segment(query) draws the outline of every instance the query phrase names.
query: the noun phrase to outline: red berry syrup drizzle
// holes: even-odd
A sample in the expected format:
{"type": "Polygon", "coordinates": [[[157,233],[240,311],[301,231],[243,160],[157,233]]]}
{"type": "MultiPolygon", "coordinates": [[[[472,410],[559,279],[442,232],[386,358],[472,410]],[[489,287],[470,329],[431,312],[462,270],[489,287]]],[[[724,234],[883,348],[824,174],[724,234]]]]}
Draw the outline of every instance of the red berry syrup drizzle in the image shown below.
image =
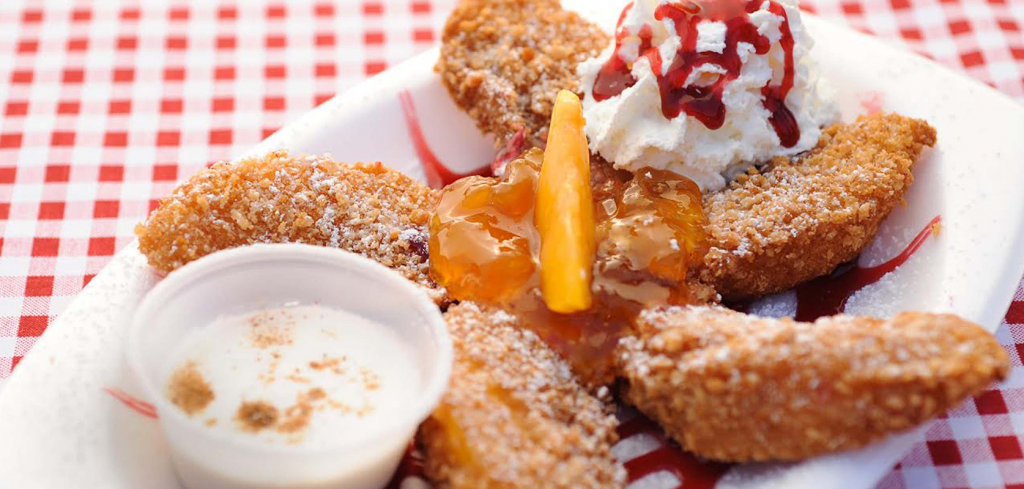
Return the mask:
{"type": "Polygon", "coordinates": [[[799,321],[813,321],[821,317],[839,314],[844,311],[847,301],[853,294],[867,286],[873,284],[905,263],[927,240],[941,221],[941,216],[935,216],[901,253],[889,261],[873,267],[862,267],[853,262],[841,266],[831,275],[807,282],[796,287],[797,301],[797,313],[795,319],[799,321]]]}
{"type": "Polygon", "coordinates": [[[426,175],[428,185],[433,188],[441,188],[467,176],[482,175],[487,176],[491,174],[490,164],[468,173],[456,173],[447,168],[436,156],[427,142],[422,130],[411,94],[407,91],[401,91],[399,96],[408,131],[419,159],[426,175]]]}
{"type": "Polygon", "coordinates": [[[732,465],[703,461],[692,455],[684,452],[674,444],[667,440],[661,428],[656,423],[639,414],[634,418],[621,424],[617,430],[621,440],[643,433],[658,439],[659,447],[645,454],[624,463],[628,480],[631,483],[655,473],[665,471],[672,473],[682,483],[675,489],[713,489],[718,481],[732,465]]]}
{"type": "MultiPolygon", "coordinates": [[[[722,99],[725,88],[740,75],[742,64],[737,48],[740,42],[752,45],[758,55],[766,55],[771,47],[770,39],[759,34],[756,26],[749,21],[749,14],[759,10],[764,0],[691,0],[662,4],[654,11],[657,21],[672,19],[682,44],[663,76],[663,61],[659,47],[652,45],[652,27],[645,24],[637,34],[622,25],[634,3],[630,3],[621,14],[616,32],[616,49],[610,60],[602,67],[595,80],[593,90],[594,100],[601,101],[618,95],[638,81],[632,74],[632,66],[622,58],[621,50],[625,41],[635,35],[640,39],[640,57],[647,57],[659,83],[663,115],[670,120],[684,113],[695,118],[711,130],[721,128],[726,119],[726,108],[722,99]],[[726,46],[722,52],[697,52],[698,24],[705,20],[726,23],[726,46]],[[687,80],[696,69],[709,64],[719,66],[726,71],[708,86],[686,86],[687,80]]],[[[786,11],[782,5],[774,1],[768,1],[768,11],[784,19],[780,25],[781,37],[779,43],[784,53],[784,59],[781,82],[774,86],[771,81],[762,88],[763,105],[771,113],[769,120],[784,147],[794,147],[800,139],[800,129],[794,116],[784,103],[794,84],[795,72],[793,49],[794,41],[786,11]]]]}

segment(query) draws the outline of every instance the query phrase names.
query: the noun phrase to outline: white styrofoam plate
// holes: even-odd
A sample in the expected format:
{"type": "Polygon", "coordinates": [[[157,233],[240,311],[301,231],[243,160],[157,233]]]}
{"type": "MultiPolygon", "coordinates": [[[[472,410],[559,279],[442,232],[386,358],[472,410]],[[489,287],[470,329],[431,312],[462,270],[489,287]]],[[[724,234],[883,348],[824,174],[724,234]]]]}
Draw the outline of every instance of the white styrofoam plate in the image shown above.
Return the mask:
{"type": "MultiPolygon", "coordinates": [[[[894,212],[862,259],[873,263],[896,254],[935,215],[943,216],[942,233],[923,247],[913,260],[850,302],[850,311],[884,316],[898,310],[951,311],[994,330],[999,325],[1024,270],[1024,194],[1018,188],[1024,177],[1024,107],[995,91],[919,57],[847,29],[805,15],[805,23],[817,43],[813,54],[836,89],[846,121],[879,102],[885,110],[926,119],[938,129],[939,143],[915,168],[916,181],[907,198],[908,205],[894,212]]],[[[137,303],[158,279],[133,245],[124,250],[88,286],[45,333],[0,392],[0,487],[176,488],[176,484],[156,422],[121,403],[112,393],[141,394],[126,370],[123,352],[125,331],[137,303]]],[[[492,143],[479,134],[468,117],[455,108],[432,70],[437,50],[414,58],[333,99],[268,139],[250,153],[255,155],[278,147],[306,153],[331,153],[341,161],[380,161],[420,179],[424,175],[406,127],[398,94],[408,90],[416,105],[425,136],[439,159],[455,169],[469,170],[488,162],[493,157],[492,143]]],[[[871,487],[923,433],[923,427],[856,451],[824,456],[796,464],[743,466],[732,469],[717,487],[861,489],[871,487]]],[[[573,0],[582,13],[610,29],[623,3],[573,0]]]]}

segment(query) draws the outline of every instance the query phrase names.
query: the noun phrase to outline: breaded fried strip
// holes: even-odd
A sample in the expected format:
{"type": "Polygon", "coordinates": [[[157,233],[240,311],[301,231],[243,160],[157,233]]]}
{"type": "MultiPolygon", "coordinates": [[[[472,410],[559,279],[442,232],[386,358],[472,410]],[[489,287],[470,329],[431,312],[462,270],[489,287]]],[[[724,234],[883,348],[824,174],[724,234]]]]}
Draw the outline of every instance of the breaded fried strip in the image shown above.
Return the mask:
{"type": "Polygon", "coordinates": [[[429,211],[436,197],[435,192],[411,179],[378,163],[348,165],[317,156],[290,156],[283,150],[265,156],[232,163],[222,162],[200,172],[175,190],[136,230],[140,248],[152,266],[163,271],[172,271],[192,261],[219,250],[255,243],[302,243],[340,248],[365,256],[392,268],[427,289],[435,300],[442,302],[446,293],[430,279],[426,248],[429,211]]]}
{"type": "Polygon", "coordinates": [[[856,448],[936,416],[1008,375],[1008,355],[988,332],[977,325],[951,315],[903,313],[889,320],[844,316],[820,319],[814,323],[800,323],[787,319],[758,318],[718,307],[698,306],[647,311],[641,315],[636,336],[620,343],[620,365],[628,384],[623,397],[662,425],[684,448],[708,459],[736,462],[801,459],[829,452],[856,448]]]}
{"type": "Polygon", "coordinates": [[[576,68],[579,63],[598,54],[609,43],[609,38],[601,29],[572,12],[563,10],[558,0],[461,0],[449,17],[443,32],[441,52],[436,69],[457,105],[468,112],[483,132],[495,134],[498,147],[503,146],[508,139],[520,131],[526,131],[525,148],[545,146],[547,129],[555,96],[563,89],[579,92],[576,68]]]}
{"type": "Polygon", "coordinates": [[[767,172],[742,176],[727,189],[705,197],[710,252],[706,255],[701,279],[715,287],[725,300],[743,300],[789,289],[800,283],[829,273],[838,265],[854,258],[871,242],[881,222],[902,199],[913,179],[911,168],[925,146],[933,146],[936,139],[935,130],[925,122],[892,114],[860,117],[855,123],[836,125],[825,130],[815,150],[793,160],[778,158],[767,172]]]}
{"type": "Polygon", "coordinates": [[[450,308],[445,316],[455,345],[455,359],[449,388],[439,407],[421,427],[417,439],[424,451],[427,476],[441,488],[611,488],[624,486],[625,472],[609,451],[616,439],[615,428],[617,423],[602,401],[588,393],[576,380],[566,364],[534,334],[516,326],[516,318],[502,311],[464,302],[450,308]]]}

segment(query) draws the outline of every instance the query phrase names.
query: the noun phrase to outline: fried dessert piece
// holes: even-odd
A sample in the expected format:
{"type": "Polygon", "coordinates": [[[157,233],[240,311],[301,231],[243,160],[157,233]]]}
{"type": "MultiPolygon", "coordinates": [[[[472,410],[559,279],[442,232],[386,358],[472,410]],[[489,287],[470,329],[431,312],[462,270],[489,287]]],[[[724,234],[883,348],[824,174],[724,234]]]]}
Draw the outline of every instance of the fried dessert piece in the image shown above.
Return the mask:
{"type": "Polygon", "coordinates": [[[575,70],[579,63],[598,54],[609,43],[609,37],[598,27],[574,13],[562,9],[558,0],[461,0],[449,17],[443,31],[441,53],[436,69],[441,75],[442,81],[458,106],[467,111],[483,132],[496,134],[496,143],[500,148],[514,135],[523,130],[526,137],[524,148],[545,147],[547,129],[556,95],[562,89],[581,93],[575,70]]]}
{"type": "Polygon", "coordinates": [[[291,156],[282,150],[259,158],[251,158],[236,163],[220,162],[201,172],[179,187],[136,229],[140,249],[156,269],[169,272],[215,251],[256,243],[302,243],[339,248],[365,256],[394,269],[423,287],[438,302],[445,301],[445,292],[430,279],[426,245],[428,236],[426,226],[437,193],[406,176],[379,163],[350,165],[333,161],[328,157],[310,156],[291,156]]]}
{"type": "Polygon", "coordinates": [[[763,174],[754,171],[737,179],[728,189],[705,197],[710,250],[706,256],[700,278],[714,286],[725,300],[744,300],[789,289],[800,283],[829,273],[838,265],[854,258],[871,242],[881,222],[902,199],[913,179],[911,168],[925,146],[934,146],[936,131],[924,121],[893,114],[860,117],[855,123],[835,125],[825,130],[816,148],[794,159],[777,158],[763,174]]]}
{"type": "Polygon", "coordinates": [[[628,382],[623,398],[660,423],[685,449],[709,459],[736,462],[801,459],[833,451],[855,448],[933,418],[1006,376],[1009,369],[1007,354],[990,334],[977,325],[951,315],[903,313],[889,320],[844,316],[818,319],[815,323],[801,323],[786,319],[758,318],[719,307],[693,306],[644,311],[638,322],[638,336],[627,338],[620,345],[620,369],[628,382]]]}
{"type": "Polygon", "coordinates": [[[610,447],[616,440],[616,421],[603,402],[583,389],[564,362],[534,334],[517,326],[514,317],[498,309],[463,302],[450,308],[445,316],[455,345],[455,356],[450,385],[437,410],[421,426],[417,439],[424,452],[426,475],[440,488],[591,488],[624,487],[625,471],[611,454],[610,447]]]}

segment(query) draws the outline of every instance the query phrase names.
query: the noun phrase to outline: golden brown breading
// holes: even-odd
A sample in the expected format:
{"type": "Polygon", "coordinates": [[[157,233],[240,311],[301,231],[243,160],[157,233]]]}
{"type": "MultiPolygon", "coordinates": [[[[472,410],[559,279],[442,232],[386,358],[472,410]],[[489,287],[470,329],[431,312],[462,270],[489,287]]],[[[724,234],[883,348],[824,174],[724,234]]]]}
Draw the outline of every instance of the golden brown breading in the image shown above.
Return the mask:
{"type": "Polygon", "coordinates": [[[566,364],[534,334],[518,327],[515,318],[502,311],[464,302],[450,308],[445,316],[455,345],[455,358],[450,385],[439,407],[421,427],[417,440],[424,450],[426,474],[441,488],[600,488],[624,486],[625,471],[611,454],[610,447],[616,440],[616,422],[602,401],[590,394],[578,383],[566,364]]]}
{"type": "Polygon", "coordinates": [[[426,248],[428,212],[436,198],[436,192],[379,163],[350,165],[315,156],[290,156],[282,150],[268,155],[234,163],[222,162],[200,172],[175,190],[145,222],[136,228],[140,249],[155,268],[169,272],[215,251],[249,244],[295,242],[339,248],[363,255],[392,268],[427,289],[436,301],[444,302],[445,292],[430,279],[426,248]]]}
{"type": "Polygon", "coordinates": [[[644,311],[638,325],[639,337],[628,338],[620,344],[620,365],[629,384],[624,393],[625,399],[661,424],[684,448],[706,458],[725,461],[797,460],[828,452],[856,448],[934,417],[1008,375],[1008,356],[991,335],[977,325],[951,315],[904,313],[888,320],[843,316],[821,319],[814,323],[798,323],[788,319],[759,318],[717,307],[692,307],[644,311]]]}
{"type": "Polygon", "coordinates": [[[443,32],[441,53],[436,69],[441,75],[442,81],[457,104],[476,120],[481,131],[496,134],[496,143],[499,147],[520,130],[526,133],[526,148],[545,146],[547,129],[555,96],[562,89],[579,92],[576,68],[579,63],[598,54],[609,42],[609,38],[601,29],[574,13],[562,9],[558,0],[461,0],[449,17],[443,32]]]}
{"type": "Polygon", "coordinates": [[[816,148],[792,161],[782,158],[776,160],[769,171],[742,176],[727,189],[705,197],[710,249],[700,276],[703,281],[713,285],[725,300],[742,300],[789,289],[800,283],[829,273],[838,265],[856,257],[872,240],[880,223],[902,199],[913,179],[911,167],[925,146],[935,145],[936,131],[925,122],[892,114],[860,117],[855,123],[836,125],[825,130],[816,148]]]}

